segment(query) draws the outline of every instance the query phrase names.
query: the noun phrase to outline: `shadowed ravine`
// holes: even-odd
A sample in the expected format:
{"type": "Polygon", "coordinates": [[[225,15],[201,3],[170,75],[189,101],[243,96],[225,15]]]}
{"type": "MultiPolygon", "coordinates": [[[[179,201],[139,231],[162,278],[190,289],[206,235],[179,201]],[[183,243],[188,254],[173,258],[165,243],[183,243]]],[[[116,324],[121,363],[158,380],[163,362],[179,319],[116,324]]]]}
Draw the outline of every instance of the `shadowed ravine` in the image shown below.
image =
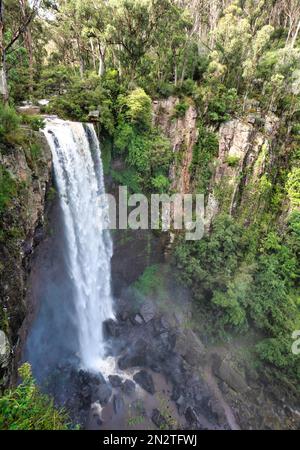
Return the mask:
{"type": "MultiPolygon", "coordinates": [[[[185,355],[191,345],[198,345],[197,338],[191,333],[188,339],[183,326],[189,314],[189,295],[166,273],[166,295],[163,301],[144,298],[126,287],[126,271],[132,275],[145,270],[137,258],[152,259],[151,247],[154,253],[154,262],[162,262],[162,250],[158,239],[149,232],[127,237],[123,248],[116,234],[117,252],[114,259],[114,271],[117,275],[114,290],[116,297],[113,301],[111,277],[112,238],[104,226],[107,216],[107,205],[102,195],[105,191],[100,148],[93,126],[50,118],[44,131],[52,151],[55,185],[57,194],[48,216],[48,233],[34,256],[28,293],[29,301],[35,311],[26,344],[24,358],[30,361],[34,374],[42,388],[53,395],[57,403],[67,407],[74,421],[89,429],[190,428],[238,428],[229,407],[230,420],[221,421],[214,411],[215,395],[211,395],[210,388],[185,355]],[[130,267],[125,266],[130,254],[132,259],[130,267]],[[119,279],[121,265],[123,276],[119,279]]],[[[198,360],[200,350],[196,348],[192,359],[198,360]]],[[[226,405],[222,398],[217,398],[222,408],[226,405]]]]}

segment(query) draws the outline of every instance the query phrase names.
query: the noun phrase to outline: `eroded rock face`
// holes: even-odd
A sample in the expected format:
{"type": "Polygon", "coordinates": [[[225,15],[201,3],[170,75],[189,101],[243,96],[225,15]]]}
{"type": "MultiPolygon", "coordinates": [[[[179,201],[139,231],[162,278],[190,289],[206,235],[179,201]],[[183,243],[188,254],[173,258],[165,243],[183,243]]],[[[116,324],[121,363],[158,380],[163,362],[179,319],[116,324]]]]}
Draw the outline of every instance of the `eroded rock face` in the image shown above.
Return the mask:
{"type": "MultiPolygon", "coordinates": [[[[257,204],[256,198],[261,177],[266,173],[268,164],[272,164],[272,143],[277,134],[279,127],[279,120],[273,113],[263,118],[258,111],[257,114],[247,114],[243,117],[234,119],[222,124],[218,130],[219,140],[219,153],[214,162],[214,172],[210,181],[209,192],[206,200],[205,221],[205,229],[209,229],[213,219],[220,212],[225,212],[233,215],[240,208],[248,207],[250,203],[257,204]],[[253,185],[256,189],[251,191],[253,185]]],[[[174,192],[181,193],[187,193],[192,192],[194,188],[189,169],[192,161],[194,147],[198,139],[197,118],[197,112],[193,104],[189,106],[183,117],[174,117],[174,110],[180,99],[173,97],[153,102],[154,122],[170,139],[173,151],[176,155],[176,162],[171,166],[169,175],[171,182],[171,187],[174,192]]],[[[251,211],[248,216],[252,216],[251,211]]]]}
{"type": "MultiPolygon", "coordinates": [[[[28,130],[29,143],[16,147],[9,146],[0,150],[0,166],[9,174],[11,182],[15,184],[14,196],[1,215],[1,225],[2,237],[0,243],[0,299],[1,317],[5,317],[5,330],[12,347],[17,343],[18,333],[24,319],[26,312],[25,298],[27,277],[30,270],[30,259],[36,246],[43,239],[44,231],[44,215],[47,189],[51,182],[51,150],[42,134],[28,130]],[[33,154],[30,147],[34,143],[39,150],[33,154]]],[[[0,329],[4,325],[0,323],[0,329]]]]}
{"type": "Polygon", "coordinates": [[[255,199],[259,194],[259,189],[261,177],[266,173],[268,164],[271,164],[272,156],[272,141],[276,136],[279,124],[279,119],[274,115],[270,115],[264,118],[259,117],[260,121],[264,121],[264,126],[263,128],[257,124],[258,117],[250,114],[243,118],[237,118],[222,124],[219,130],[219,153],[215,163],[215,170],[210,185],[210,192],[207,203],[206,210],[206,225],[209,227],[214,217],[221,211],[234,215],[239,208],[251,208],[251,203],[255,208],[255,199]]]}
{"type": "Polygon", "coordinates": [[[183,117],[174,118],[175,105],[179,103],[179,99],[175,97],[170,97],[166,99],[153,102],[154,120],[155,125],[160,127],[163,131],[170,139],[173,151],[179,159],[179,164],[174,163],[170,168],[171,190],[180,193],[186,193],[190,192],[191,179],[189,170],[193,155],[193,149],[198,137],[198,132],[196,124],[197,116],[196,108],[192,105],[189,106],[183,117]]]}

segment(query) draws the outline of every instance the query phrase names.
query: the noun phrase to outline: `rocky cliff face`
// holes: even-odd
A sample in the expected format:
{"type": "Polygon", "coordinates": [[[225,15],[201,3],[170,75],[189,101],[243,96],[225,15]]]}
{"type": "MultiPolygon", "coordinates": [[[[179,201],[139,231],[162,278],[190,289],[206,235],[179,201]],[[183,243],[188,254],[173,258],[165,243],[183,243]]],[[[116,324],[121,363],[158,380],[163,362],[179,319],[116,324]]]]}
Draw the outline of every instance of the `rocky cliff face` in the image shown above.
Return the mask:
{"type": "MultiPolygon", "coordinates": [[[[44,137],[37,132],[28,131],[24,144],[7,148],[0,152],[0,163],[2,171],[4,171],[13,187],[13,194],[1,215],[0,252],[0,271],[1,275],[0,290],[0,328],[8,337],[10,344],[11,357],[18,342],[18,333],[26,313],[25,297],[27,276],[30,271],[30,259],[35,248],[42,239],[45,231],[44,215],[46,195],[51,179],[51,152],[44,137]]],[[[0,368],[4,386],[7,382],[12,358],[5,358],[6,363],[0,368]]]]}
{"type": "Polygon", "coordinates": [[[160,127],[162,130],[170,139],[175,159],[174,163],[170,169],[171,189],[178,193],[185,193],[190,192],[190,187],[191,181],[189,169],[192,161],[193,153],[193,149],[198,137],[197,122],[197,112],[194,106],[190,105],[182,117],[177,117],[174,115],[175,111],[175,106],[179,103],[179,99],[171,96],[170,98],[154,102],[153,106],[154,116],[154,121],[155,125],[160,127]]]}
{"type": "MultiPolygon", "coordinates": [[[[246,114],[242,117],[233,119],[222,124],[217,132],[219,143],[219,150],[218,155],[211,163],[213,168],[206,201],[206,224],[208,229],[215,215],[221,212],[239,216],[247,224],[259,209],[263,210],[264,202],[262,194],[274,180],[270,175],[271,169],[276,163],[278,156],[276,152],[276,141],[278,137],[280,122],[279,118],[274,115],[263,117],[258,112],[246,114]]],[[[162,100],[153,103],[154,121],[170,139],[175,157],[175,161],[170,169],[171,187],[173,191],[183,193],[196,192],[190,169],[192,161],[194,148],[198,138],[197,121],[197,109],[191,104],[182,117],[175,117],[174,112],[179,100],[174,97],[162,100]]]]}
{"type": "Polygon", "coordinates": [[[217,213],[222,211],[232,215],[237,214],[242,215],[247,212],[244,218],[245,221],[249,220],[257,208],[264,206],[260,204],[262,190],[273,180],[268,178],[270,166],[274,163],[274,141],[277,135],[279,127],[279,119],[275,116],[269,116],[262,122],[257,123],[258,117],[249,115],[242,118],[235,119],[225,123],[219,128],[219,153],[215,163],[215,169],[211,180],[207,208],[207,218],[209,223],[217,213]]]}

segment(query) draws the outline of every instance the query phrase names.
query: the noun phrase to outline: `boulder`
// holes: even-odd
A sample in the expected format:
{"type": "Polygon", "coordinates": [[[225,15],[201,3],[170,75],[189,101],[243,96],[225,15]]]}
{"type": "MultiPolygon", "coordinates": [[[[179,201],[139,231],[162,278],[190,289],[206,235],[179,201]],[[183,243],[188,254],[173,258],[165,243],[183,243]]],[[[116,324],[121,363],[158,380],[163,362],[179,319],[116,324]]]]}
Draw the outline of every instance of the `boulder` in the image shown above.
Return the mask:
{"type": "Polygon", "coordinates": [[[145,323],[147,323],[155,317],[155,307],[153,302],[149,300],[147,300],[142,306],[140,310],[140,314],[143,319],[145,323]]]}
{"type": "Polygon", "coordinates": [[[136,341],[133,344],[126,352],[123,356],[120,357],[118,363],[120,370],[124,370],[131,367],[135,367],[148,366],[148,359],[152,362],[151,360],[152,350],[149,343],[141,338],[136,341]]]}
{"type": "Polygon", "coordinates": [[[189,365],[193,366],[199,366],[204,361],[205,351],[205,347],[201,341],[192,330],[187,329],[183,332],[179,332],[176,337],[176,342],[174,350],[186,360],[189,365]]]}
{"type": "Polygon", "coordinates": [[[102,406],[106,405],[111,397],[112,391],[111,387],[107,384],[102,384],[98,387],[97,392],[97,396],[99,401],[101,405],[102,406]]]}
{"type": "Polygon", "coordinates": [[[108,338],[114,338],[119,337],[120,333],[120,327],[118,323],[112,319],[109,319],[103,322],[103,332],[105,337],[108,338]]]}
{"type": "Polygon", "coordinates": [[[140,314],[136,314],[133,318],[132,321],[133,325],[142,325],[144,323],[143,319],[140,314]]]}
{"type": "Polygon", "coordinates": [[[151,419],[158,429],[163,430],[167,429],[168,428],[168,424],[166,420],[163,415],[162,415],[158,409],[154,409],[152,413],[151,419]]]}
{"type": "Polygon", "coordinates": [[[117,414],[121,413],[124,409],[125,404],[123,398],[120,394],[118,394],[113,396],[113,405],[115,414],[117,414]]]}
{"type": "Polygon", "coordinates": [[[4,332],[0,330],[0,368],[4,369],[8,367],[10,359],[10,354],[11,352],[10,345],[5,333],[4,332]]]}
{"type": "Polygon", "coordinates": [[[133,376],[134,381],[146,391],[152,395],[155,393],[155,389],[153,379],[151,375],[145,370],[142,370],[138,372],[133,376]]]}
{"type": "Polygon", "coordinates": [[[230,363],[226,361],[221,359],[219,355],[215,354],[213,356],[213,364],[212,366],[214,374],[223,381],[230,387],[237,392],[246,392],[249,388],[244,378],[235,368],[231,367],[230,363]]]}
{"type": "Polygon", "coordinates": [[[122,385],[122,390],[126,396],[132,396],[135,392],[135,383],[131,380],[127,379],[127,381],[126,379],[122,385]]]}
{"type": "Polygon", "coordinates": [[[185,412],[185,417],[186,419],[189,424],[197,424],[198,420],[198,417],[196,411],[190,406],[188,406],[185,412]]]}
{"type": "Polygon", "coordinates": [[[30,115],[38,115],[42,112],[41,111],[40,107],[35,105],[29,104],[26,105],[17,107],[16,109],[19,114],[30,115]]]}
{"type": "Polygon", "coordinates": [[[109,375],[109,377],[108,378],[110,383],[113,388],[116,388],[121,387],[122,383],[122,378],[120,376],[116,375],[109,375]]]}
{"type": "Polygon", "coordinates": [[[88,120],[93,121],[98,121],[100,116],[100,111],[98,110],[92,110],[94,111],[90,111],[88,116],[88,120]]]}

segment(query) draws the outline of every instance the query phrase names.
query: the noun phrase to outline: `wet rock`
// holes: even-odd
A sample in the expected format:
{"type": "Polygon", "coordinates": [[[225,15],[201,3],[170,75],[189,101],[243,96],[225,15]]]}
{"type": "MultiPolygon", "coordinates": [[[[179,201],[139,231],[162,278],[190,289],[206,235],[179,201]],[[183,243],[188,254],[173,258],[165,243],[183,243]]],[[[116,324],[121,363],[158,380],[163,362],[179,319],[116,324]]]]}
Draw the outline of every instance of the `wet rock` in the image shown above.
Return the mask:
{"type": "Polygon", "coordinates": [[[117,322],[112,319],[109,319],[103,322],[103,332],[105,337],[108,338],[114,338],[119,337],[120,333],[120,326],[117,322]]]}
{"type": "Polygon", "coordinates": [[[120,376],[116,375],[109,375],[109,377],[108,378],[110,383],[113,388],[116,388],[121,387],[122,383],[122,378],[120,376]]]}
{"type": "Polygon", "coordinates": [[[190,406],[188,406],[185,412],[185,417],[188,423],[192,424],[196,424],[198,421],[198,417],[194,409],[190,406]]]}
{"type": "Polygon", "coordinates": [[[31,241],[24,241],[22,245],[22,249],[25,256],[29,256],[33,251],[33,249],[31,241]]]}
{"type": "Polygon", "coordinates": [[[235,368],[231,367],[230,363],[226,361],[221,359],[219,355],[215,354],[213,356],[213,364],[212,366],[214,374],[223,381],[230,387],[237,392],[246,392],[248,389],[248,385],[243,377],[235,368]]]}
{"type": "Polygon", "coordinates": [[[38,226],[35,231],[33,241],[35,246],[37,246],[44,238],[44,231],[43,226],[38,226]]]}
{"type": "MultiPolygon", "coordinates": [[[[106,383],[104,378],[102,374],[101,373],[97,374],[92,374],[88,372],[80,369],[77,375],[77,378],[79,386],[90,385],[98,385],[106,383]]],[[[67,373],[68,372],[68,368],[66,368],[67,373]]],[[[74,376],[76,376],[75,373],[74,376]]]]}
{"type": "Polygon", "coordinates": [[[155,314],[155,307],[152,301],[148,300],[142,306],[140,310],[140,314],[144,321],[147,323],[154,318],[155,314]]]}
{"type": "Polygon", "coordinates": [[[144,323],[143,319],[140,314],[136,314],[132,319],[133,326],[134,325],[142,325],[144,323]]]}
{"type": "Polygon", "coordinates": [[[158,409],[154,409],[152,413],[151,419],[154,424],[155,424],[157,428],[161,430],[166,429],[168,428],[168,424],[166,420],[163,415],[162,415],[158,409]]]}
{"type": "Polygon", "coordinates": [[[97,396],[99,401],[101,405],[102,406],[106,405],[111,397],[112,391],[111,387],[107,384],[101,384],[98,389],[97,392],[97,396]]]}
{"type": "Polygon", "coordinates": [[[90,111],[88,115],[88,119],[93,122],[93,121],[97,121],[99,120],[100,112],[99,110],[92,110],[94,111],[90,111]]]}
{"type": "Polygon", "coordinates": [[[203,344],[200,340],[192,330],[187,329],[183,332],[178,333],[176,337],[175,351],[179,354],[192,366],[199,366],[203,362],[205,353],[205,348],[203,344]]]}
{"type": "Polygon", "coordinates": [[[91,386],[87,385],[83,386],[80,392],[80,401],[83,408],[89,407],[90,403],[91,405],[92,397],[92,390],[91,386]]]}
{"type": "Polygon", "coordinates": [[[124,403],[123,397],[119,394],[113,396],[113,406],[115,414],[117,414],[121,413],[124,409],[125,404],[124,403]]]}
{"type": "Polygon", "coordinates": [[[10,359],[10,355],[11,351],[9,342],[4,332],[0,330],[0,368],[3,369],[7,368],[9,364],[10,359]]]}
{"type": "Polygon", "coordinates": [[[155,393],[155,389],[153,380],[151,375],[145,370],[141,370],[140,372],[136,373],[133,377],[134,381],[146,391],[152,395],[155,393]]]}
{"type": "Polygon", "coordinates": [[[182,363],[182,360],[180,356],[176,354],[170,356],[169,357],[166,361],[165,359],[163,367],[164,372],[167,376],[172,382],[173,384],[181,386],[184,386],[186,381],[185,378],[185,374],[182,363]]]}
{"type": "Polygon", "coordinates": [[[30,103],[27,104],[23,106],[20,106],[16,108],[17,112],[24,115],[39,115],[41,112],[40,107],[32,104],[30,103]]]}
{"type": "Polygon", "coordinates": [[[150,365],[150,369],[154,372],[156,373],[160,373],[161,372],[161,368],[155,361],[154,363],[150,365]]]}
{"type": "Polygon", "coordinates": [[[119,358],[118,364],[120,369],[124,370],[131,367],[148,366],[148,360],[152,360],[151,356],[153,353],[149,343],[143,339],[139,339],[133,343],[133,344],[127,351],[124,355],[119,358]]]}
{"type": "Polygon", "coordinates": [[[181,390],[179,386],[175,385],[174,384],[172,391],[171,400],[176,401],[180,398],[181,392],[181,390]]]}
{"type": "Polygon", "coordinates": [[[127,379],[127,381],[126,379],[122,385],[122,389],[125,395],[130,396],[132,396],[135,392],[135,383],[131,380],[127,379]]]}

